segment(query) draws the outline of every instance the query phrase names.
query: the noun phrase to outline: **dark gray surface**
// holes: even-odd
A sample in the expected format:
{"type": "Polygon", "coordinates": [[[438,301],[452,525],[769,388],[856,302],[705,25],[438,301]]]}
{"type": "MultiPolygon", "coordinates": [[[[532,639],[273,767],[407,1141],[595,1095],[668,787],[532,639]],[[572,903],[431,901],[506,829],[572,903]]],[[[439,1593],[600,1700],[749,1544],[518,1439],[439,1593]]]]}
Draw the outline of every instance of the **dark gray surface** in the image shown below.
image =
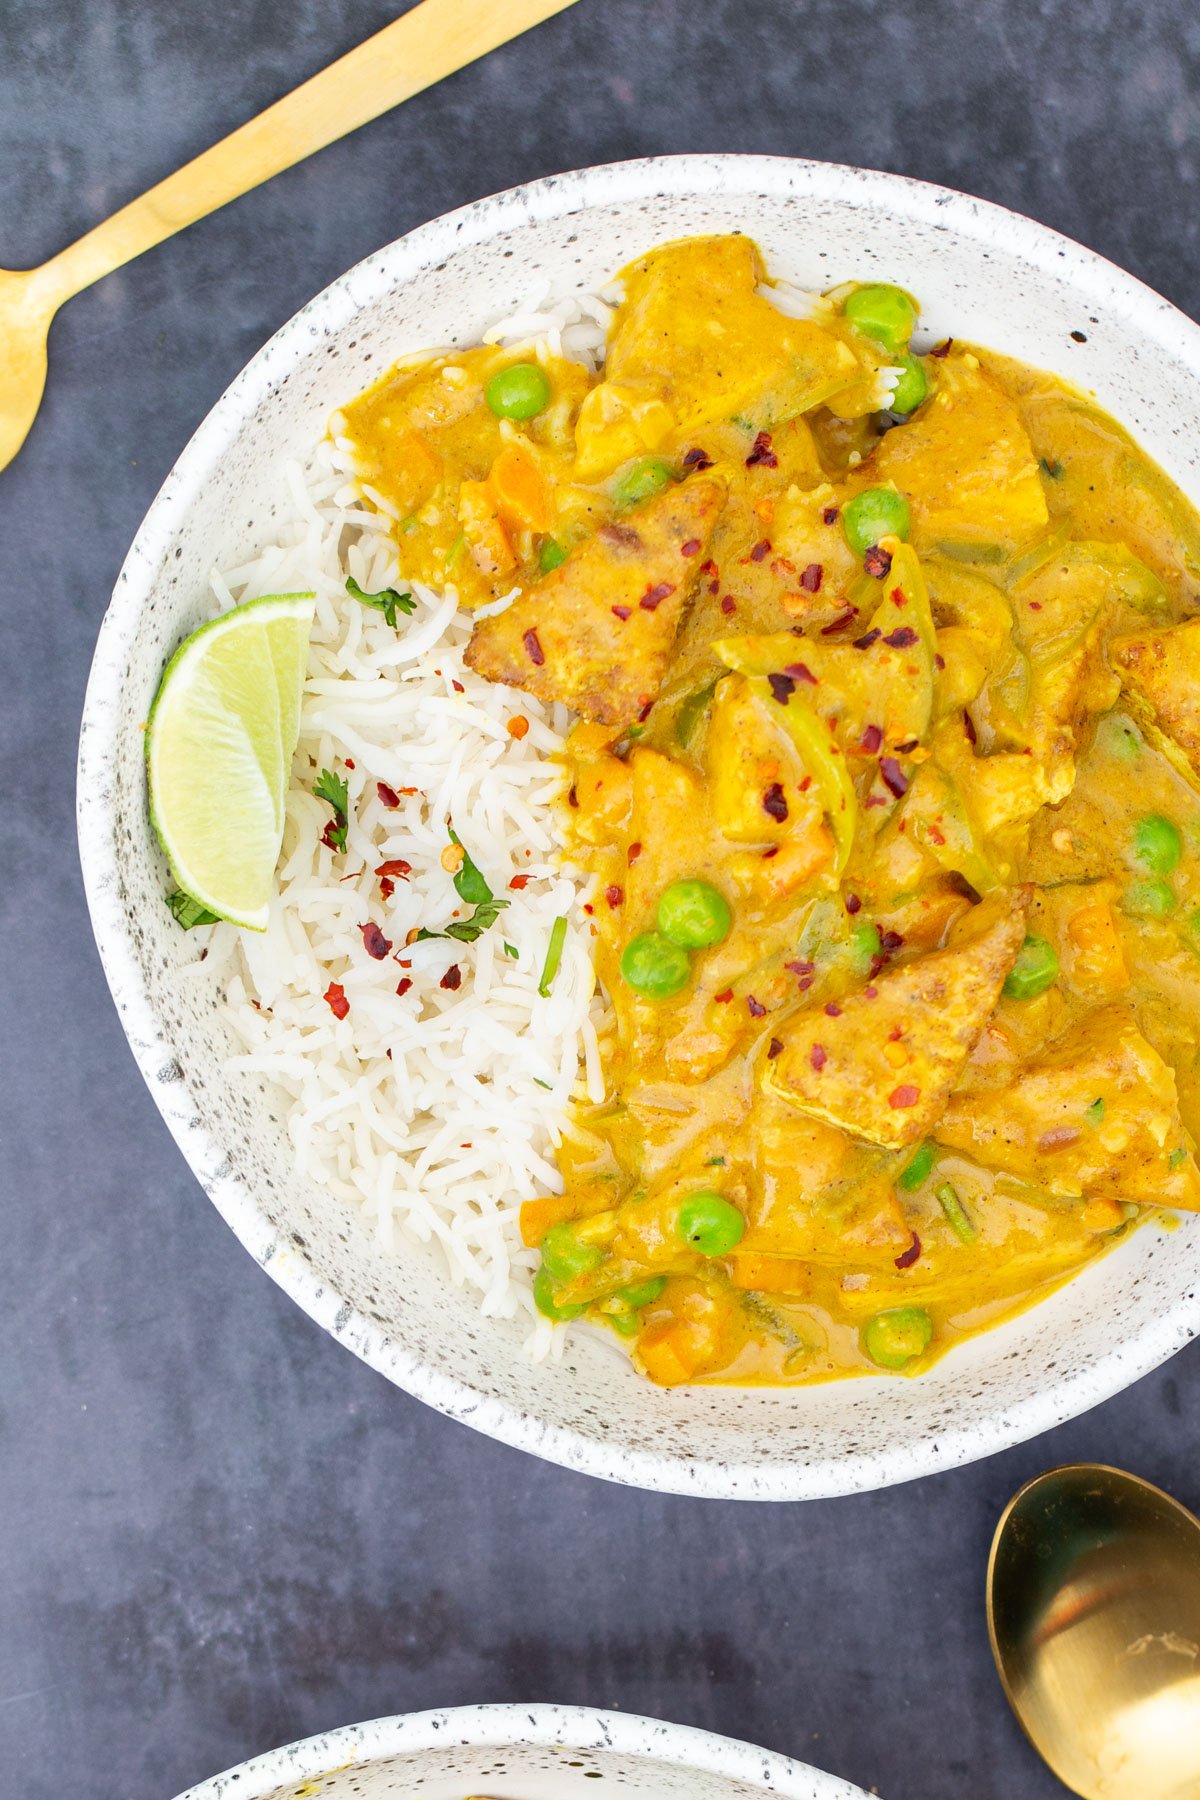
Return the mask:
{"type": "MultiPolygon", "coordinates": [[[[755,150],[860,162],[946,182],[1025,210],[1119,260],[1185,307],[1200,304],[1200,21],[1185,0],[1125,5],[750,0],[582,0],[580,8],[220,214],[73,302],[53,329],[48,399],[25,452],[0,480],[3,880],[3,1384],[0,1388],[0,1795],[43,1800],[161,1800],[217,1769],[299,1735],[383,1712],[488,1699],[587,1701],[713,1727],[819,1763],[897,1800],[1042,1800],[1060,1792],[1011,1723],[992,1674],[980,1601],[987,1542],[999,1507],[1022,1478],[1058,1459],[1114,1459],[1199,1503],[1200,1343],[1122,1398],[1046,1439],[974,1468],[880,1495],[800,1507],[715,1505],[641,1495],[557,1471],[449,1424],[385,1384],[320,1333],[256,1270],[195,1186],[144,1092],[110,1006],[84,915],[71,820],[75,735],[93,640],[123,552],[173,456],[248,355],[309,295],[378,245],[440,211],[521,180],[589,162],[684,148],[755,150]]],[[[376,1],[0,0],[0,262],[36,262],[401,10],[376,1]]]]}

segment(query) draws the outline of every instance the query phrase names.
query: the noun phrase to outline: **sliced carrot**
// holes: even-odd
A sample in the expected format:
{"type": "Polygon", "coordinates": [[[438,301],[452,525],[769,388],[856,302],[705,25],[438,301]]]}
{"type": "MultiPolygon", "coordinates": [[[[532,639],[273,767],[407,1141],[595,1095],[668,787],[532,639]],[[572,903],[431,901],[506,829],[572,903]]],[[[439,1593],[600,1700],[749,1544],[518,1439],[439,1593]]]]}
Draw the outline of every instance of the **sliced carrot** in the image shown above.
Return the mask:
{"type": "Polygon", "coordinates": [[[801,1293],[807,1288],[808,1272],[805,1265],[797,1259],[756,1252],[737,1251],[729,1259],[731,1282],[738,1288],[762,1292],[801,1293]]]}
{"type": "Polygon", "coordinates": [[[492,465],[486,484],[492,506],[510,529],[548,532],[554,527],[555,519],[551,493],[536,459],[526,445],[510,441],[499,453],[492,465]]]}
{"type": "Polygon", "coordinates": [[[487,482],[464,481],[460,488],[458,515],[474,561],[481,573],[487,576],[504,573],[515,567],[516,559],[503,524],[494,509],[487,482]]]}
{"type": "Polygon", "coordinates": [[[659,1326],[651,1326],[641,1334],[637,1346],[637,1358],[647,1376],[658,1385],[669,1387],[682,1384],[694,1375],[702,1358],[698,1351],[695,1328],[688,1321],[674,1320],[659,1326]]]}
{"type": "Polygon", "coordinates": [[[1066,929],[1075,952],[1075,973],[1087,983],[1098,985],[1109,991],[1118,991],[1128,987],[1130,979],[1124,956],[1119,929],[1112,909],[1106,902],[1094,902],[1076,910],[1071,916],[1066,929]]]}
{"type": "Polygon", "coordinates": [[[524,1202],[520,1210],[520,1228],[523,1241],[529,1247],[538,1246],[551,1226],[580,1217],[583,1209],[582,1196],[569,1191],[561,1195],[552,1195],[524,1202]]]}

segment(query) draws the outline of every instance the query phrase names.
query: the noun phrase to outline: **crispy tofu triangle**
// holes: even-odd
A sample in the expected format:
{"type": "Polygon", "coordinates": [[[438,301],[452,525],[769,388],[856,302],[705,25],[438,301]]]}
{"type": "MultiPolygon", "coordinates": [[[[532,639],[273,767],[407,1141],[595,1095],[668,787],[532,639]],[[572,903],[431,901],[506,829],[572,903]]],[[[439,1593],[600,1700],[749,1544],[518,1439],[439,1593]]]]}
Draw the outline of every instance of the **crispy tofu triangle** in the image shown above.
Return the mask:
{"type": "Polygon", "coordinates": [[[477,623],[464,660],[487,679],[508,683],[550,701],[561,701],[591,721],[617,726],[632,723],[657,695],[666,673],[679,623],[725,497],[724,486],[710,478],[697,476],[666,490],[617,521],[604,525],[505,611],[477,623]]]}
{"type": "Polygon", "coordinates": [[[1150,727],[1153,739],[1186,778],[1194,781],[1200,774],[1200,619],[1193,619],[1169,629],[1143,631],[1113,639],[1109,654],[1140,723],[1150,727]]]}
{"type": "Polygon", "coordinates": [[[1008,1087],[955,1094],[933,1132],[939,1142],[968,1154],[984,1165],[1060,1194],[1086,1195],[1200,1211],[1200,1175],[1194,1159],[1192,1140],[1181,1122],[1174,1071],[1141,1034],[1132,1015],[1118,1006],[1090,1012],[1008,1087]]]}
{"type": "Polygon", "coordinates": [[[1025,935],[1026,889],[997,890],[963,919],[950,946],[907,963],[842,1000],[834,1015],[821,1006],[798,1014],[780,1032],[785,1048],[765,1069],[762,1085],[776,1097],[867,1142],[896,1150],[928,1135],[942,1111],[995,1004],[1025,935]]]}

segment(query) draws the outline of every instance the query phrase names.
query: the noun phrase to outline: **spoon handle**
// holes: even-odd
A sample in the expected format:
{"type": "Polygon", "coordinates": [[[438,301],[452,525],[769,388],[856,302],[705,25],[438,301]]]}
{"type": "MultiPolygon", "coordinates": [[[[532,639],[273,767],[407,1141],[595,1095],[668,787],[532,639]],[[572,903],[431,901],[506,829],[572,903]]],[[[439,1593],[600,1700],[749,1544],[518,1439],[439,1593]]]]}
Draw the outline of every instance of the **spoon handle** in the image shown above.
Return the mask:
{"type": "Polygon", "coordinates": [[[567,7],[575,0],[425,0],[64,249],[38,272],[57,304],[191,224],[567,7]]]}

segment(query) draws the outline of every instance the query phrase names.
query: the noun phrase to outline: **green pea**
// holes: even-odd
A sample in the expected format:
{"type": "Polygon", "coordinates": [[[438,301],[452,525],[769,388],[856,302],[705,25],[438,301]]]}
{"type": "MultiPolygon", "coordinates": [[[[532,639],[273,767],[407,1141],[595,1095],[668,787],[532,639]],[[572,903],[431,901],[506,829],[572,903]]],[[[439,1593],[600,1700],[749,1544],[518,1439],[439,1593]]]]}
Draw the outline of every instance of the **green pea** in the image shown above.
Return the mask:
{"type": "Polygon", "coordinates": [[[551,399],[551,384],[543,370],[536,363],[518,363],[499,370],[488,381],[485,388],[485,400],[495,416],[516,420],[529,420],[544,411],[551,399]]]}
{"type": "Polygon", "coordinates": [[[615,482],[612,491],[613,503],[622,511],[634,507],[661,491],[674,478],[671,466],[662,458],[650,456],[639,459],[627,466],[615,482]]]}
{"type": "Polygon", "coordinates": [[[863,555],[886,535],[906,540],[910,527],[910,510],[904,497],[893,488],[864,489],[842,508],[843,529],[848,544],[858,555],[863,555]]]}
{"type": "Polygon", "coordinates": [[[566,1321],[577,1317],[585,1311],[584,1305],[558,1304],[555,1297],[555,1284],[547,1269],[543,1266],[538,1271],[534,1279],[533,1290],[536,1308],[546,1317],[557,1322],[566,1321]]]}
{"type": "Polygon", "coordinates": [[[888,411],[907,416],[923,403],[929,392],[929,384],[924,364],[919,358],[906,354],[897,358],[897,364],[902,371],[892,394],[888,411]]]}
{"type": "Polygon", "coordinates": [[[909,295],[896,286],[888,284],[864,284],[848,295],[843,305],[843,314],[857,329],[893,351],[899,351],[907,344],[916,323],[916,309],[909,295]]]}
{"type": "Polygon", "coordinates": [[[538,557],[539,570],[545,574],[560,566],[566,560],[567,552],[558,541],[551,537],[546,537],[540,547],[538,557]]]}
{"type": "Polygon", "coordinates": [[[674,944],[687,949],[699,949],[719,943],[729,934],[732,922],[730,908],[722,894],[710,884],[697,878],[674,882],[661,895],[657,908],[657,923],[660,932],[674,944]]]}
{"type": "Polygon", "coordinates": [[[543,1267],[555,1282],[566,1282],[597,1267],[603,1259],[603,1252],[598,1246],[584,1242],[578,1237],[575,1227],[569,1222],[560,1222],[546,1231],[540,1246],[543,1267]]]}
{"type": "Polygon", "coordinates": [[[602,1317],[620,1337],[633,1337],[640,1331],[641,1323],[635,1311],[616,1306],[603,1312],[602,1317]]]}
{"type": "Polygon", "coordinates": [[[735,1247],[744,1234],[745,1222],[742,1213],[721,1195],[710,1191],[700,1191],[686,1200],[680,1209],[676,1225],[676,1235],[705,1258],[721,1257],[735,1247]]]}
{"type": "Polygon", "coordinates": [[[1103,1122],[1106,1112],[1106,1103],[1103,1097],[1098,1097],[1085,1108],[1085,1117],[1090,1125],[1097,1126],[1103,1122]]]}
{"type": "Polygon", "coordinates": [[[922,1143],[898,1177],[898,1185],[907,1191],[913,1191],[922,1186],[931,1173],[937,1153],[935,1144],[929,1139],[922,1143]]]}
{"type": "Polygon", "coordinates": [[[1050,987],[1058,977],[1060,965],[1058,957],[1052,945],[1042,937],[1032,934],[1026,936],[1003,986],[1003,994],[1010,999],[1023,1000],[1034,998],[1050,987]]]}
{"type": "Polygon", "coordinates": [[[869,921],[864,921],[855,925],[850,935],[849,941],[852,959],[859,969],[868,968],[873,960],[882,953],[882,943],[877,927],[869,921]]]}
{"type": "Polygon", "coordinates": [[[1157,875],[1169,875],[1178,866],[1182,853],[1182,840],[1180,832],[1173,822],[1162,815],[1151,814],[1141,817],[1135,824],[1133,834],[1133,852],[1136,860],[1157,875]]]}
{"type": "Polygon", "coordinates": [[[665,1286],[665,1277],[650,1277],[650,1278],[621,1290],[618,1297],[626,1306],[635,1311],[651,1304],[660,1297],[665,1286]]]}
{"type": "Polygon", "coordinates": [[[925,1351],[933,1337],[933,1321],[924,1308],[902,1307],[880,1312],[867,1320],[861,1330],[860,1339],[864,1352],[877,1366],[895,1370],[901,1369],[925,1351]]]}
{"type": "Polygon", "coordinates": [[[1176,908],[1176,895],[1169,881],[1161,878],[1150,878],[1132,884],[1126,889],[1122,899],[1123,910],[1132,915],[1145,918],[1167,918],[1176,908]]]}
{"type": "Polygon", "coordinates": [[[690,959],[685,949],[673,943],[656,930],[641,934],[630,941],[622,954],[620,968],[623,979],[636,992],[648,999],[664,999],[676,993],[687,984],[690,974],[690,959]]]}

